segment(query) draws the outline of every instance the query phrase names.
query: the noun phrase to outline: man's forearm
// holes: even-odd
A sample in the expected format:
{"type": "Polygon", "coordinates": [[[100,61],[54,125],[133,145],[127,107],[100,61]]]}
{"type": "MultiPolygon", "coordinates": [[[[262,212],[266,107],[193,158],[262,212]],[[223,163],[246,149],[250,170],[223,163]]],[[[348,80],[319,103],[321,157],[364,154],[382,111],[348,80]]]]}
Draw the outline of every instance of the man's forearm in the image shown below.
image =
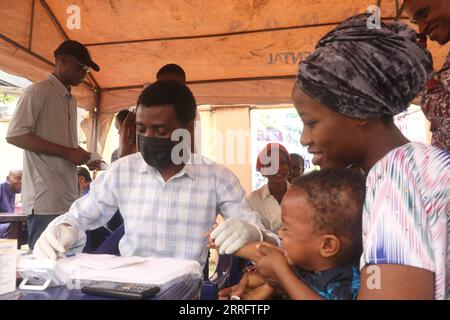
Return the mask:
{"type": "Polygon", "coordinates": [[[41,153],[60,157],[65,158],[69,148],[62,145],[56,144],[43,139],[39,137],[32,133],[26,133],[28,134],[12,137],[6,137],[7,142],[16,146],[23,149],[37,153],[41,153]]]}

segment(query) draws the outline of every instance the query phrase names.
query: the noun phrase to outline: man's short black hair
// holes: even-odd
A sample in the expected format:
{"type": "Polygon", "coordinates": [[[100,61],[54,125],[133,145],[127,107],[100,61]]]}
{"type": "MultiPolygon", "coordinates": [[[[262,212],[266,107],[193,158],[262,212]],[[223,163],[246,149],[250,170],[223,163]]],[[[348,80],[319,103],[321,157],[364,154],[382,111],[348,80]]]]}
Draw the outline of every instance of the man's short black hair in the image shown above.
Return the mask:
{"type": "Polygon", "coordinates": [[[178,75],[183,78],[184,82],[186,80],[186,76],[185,72],[182,67],[176,64],[166,64],[158,71],[156,77],[157,79],[161,76],[165,74],[174,74],[178,75]]]}
{"type": "Polygon", "coordinates": [[[117,122],[118,120],[121,125],[123,123],[125,119],[131,111],[127,110],[121,110],[121,111],[117,113],[116,118],[117,122]]]}
{"type": "Polygon", "coordinates": [[[165,80],[163,81],[158,81],[145,88],[140,95],[138,99],[137,106],[149,107],[167,105],[173,105],[178,119],[184,126],[195,119],[197,107],[195,99],[189,88],[183,84],[173,80],[165,80]]]}
{"type": "Polygon", "coordinates": [[[87,180],[85,181],[91,182],[92,180],[92,179],[89,172],[86,168],[82,167],[78,167],[77,170],[78,177],[82,176],[83,177],[87,180]]]}
{"type": "Polygon", "coordinates": [[[314,208],[316,212],[315,216],[313,217],[314,227],[317,231],[333,234],[338,237],[342,236],[350,239],[351,244],[349,250],[349,255],[352,259],[357,258],[360,254],[362,246],[361,242],[362,236],[362,212],[365,195],[365,178],[361,173],[348,169],[338,169],[334,168],[315,171],[295,179],[292,183],[292,188],[299,188],[306,193],[308,201],[314,208]]]}

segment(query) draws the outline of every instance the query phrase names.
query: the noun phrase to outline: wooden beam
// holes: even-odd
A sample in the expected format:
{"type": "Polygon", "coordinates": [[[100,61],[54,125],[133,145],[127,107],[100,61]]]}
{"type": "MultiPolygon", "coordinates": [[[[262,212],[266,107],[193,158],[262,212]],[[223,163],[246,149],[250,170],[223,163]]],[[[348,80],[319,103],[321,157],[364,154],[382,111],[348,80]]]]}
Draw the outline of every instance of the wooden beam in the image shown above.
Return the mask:
{"type": "MultiPolygon", "coordinates": [[[[339,22],[334,22],[317,24],[303,25],[263,29],[235,32],[226,33],[210,34],[191,36],[166,37],[156,38],[139,39],[133,40],[122,40],[106,42],[90,43],[84,45],[87,47],[115,45],[148,42],[173,41],[182,40],[187,40],[209,38],[222,37],[235,36],[249,34],[282,31],[315,27],[332,26],[336,26],[343,22],[341,21],[339,22]]],[[[395,17],[386,17],[381,20],[391,20],[395,19],[395,17]]]]}
{"type": "MultiPolygon", "coordinates": [[[[186,85],[200,84],[217,83],[233,82],[248,81],[274,80],[289,79],[294,79],[297,77],[294,75],[284,75],[280,76],[270,76],[254,77],[238,78],[216,79],[203,80],[189,81],[186,82],[186,85]]],[[[128,86],[112,87],[102,88],[102,91],[106,92],[107,91],[132,90],[131,89],[144,89],[144,84],[139,85],[132,85],[128,86]]]]}
{"type": "Polygon", "coordinates": [[[406,0],[404,1],[403,2],[401,6],[399,8],[398,5],[399,4],[398,1],[400,0],[396,0],[396,4],[397,14],[395,18],[396,21],[398,21],[402,18],[402,14],[403,14],[405,8],[406,0]]]}
{"type": "Polygon", "coordinates": [[[32,50],[32,39],[33,35],[34,19],[35,4],[35,0],[32,0],[31,14],[30,21],[29,36],[28,49],[31,50],[32,50]]]}

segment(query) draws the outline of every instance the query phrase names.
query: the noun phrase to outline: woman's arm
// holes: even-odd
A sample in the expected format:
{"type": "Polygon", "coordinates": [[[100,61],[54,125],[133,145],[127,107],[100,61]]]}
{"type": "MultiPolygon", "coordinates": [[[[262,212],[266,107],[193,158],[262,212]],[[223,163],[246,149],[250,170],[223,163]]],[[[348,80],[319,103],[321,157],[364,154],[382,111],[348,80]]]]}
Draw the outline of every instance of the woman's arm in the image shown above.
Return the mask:
{"type": "Polygon", "coordinates": [[[434,273],[426,270],[408,266],[391,264],[381,264],[379,265],[371,265],[364,267],[361,271],[360,290],[357,299],[364,300],[428,300],[434,299],[435,295],[435,288],[434,273]]]}

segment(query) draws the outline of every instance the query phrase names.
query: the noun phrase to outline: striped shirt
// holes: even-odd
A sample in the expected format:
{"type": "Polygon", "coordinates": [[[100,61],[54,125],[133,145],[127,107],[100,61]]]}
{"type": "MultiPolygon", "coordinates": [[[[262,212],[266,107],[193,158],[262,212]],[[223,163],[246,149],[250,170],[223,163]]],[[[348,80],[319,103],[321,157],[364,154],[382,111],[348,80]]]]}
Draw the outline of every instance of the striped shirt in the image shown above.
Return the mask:
{"type": "MultiPolygon", "coordinates": [[[[67,222],[80,230],[79,245],[84,241],[84,231],[95,229],[106,224],[119,208],[124,221],[125,233],[118,246],[122,256],[138,256],[169,257],[195,260],[204,265],[207,257],[207,239],[203,234],[213,227],[218,211],[226,218],[235,217],[252,223],[268,234],[263,226],[258,214],[251,210],[246,201],[245,193],[238,179],[230,170],[203,157],[194,155],[181,171],[166,182],[157,170],[147,165],[139,152],[115,161],[100,177],[91,183],[90,193],[74,202],[68,213],[55,219],[55,224],[67,222]]],[[[276,239],[275,234],[269,234],[272,238],[276,239]]]]}
{"type": "Polygon", "coordinates": [[[429,270],[435,274],[435,299],[448,299],[450,274],[449,263],[450,240],[449,211],[450,189],[450,154],[444,150],[419,143],[409,143],[391,151],[373,166],[367,177],[367,192],[363,212],[363,252],[360,263],[361,270],[366,264],[397,264],[429,270]]]}

